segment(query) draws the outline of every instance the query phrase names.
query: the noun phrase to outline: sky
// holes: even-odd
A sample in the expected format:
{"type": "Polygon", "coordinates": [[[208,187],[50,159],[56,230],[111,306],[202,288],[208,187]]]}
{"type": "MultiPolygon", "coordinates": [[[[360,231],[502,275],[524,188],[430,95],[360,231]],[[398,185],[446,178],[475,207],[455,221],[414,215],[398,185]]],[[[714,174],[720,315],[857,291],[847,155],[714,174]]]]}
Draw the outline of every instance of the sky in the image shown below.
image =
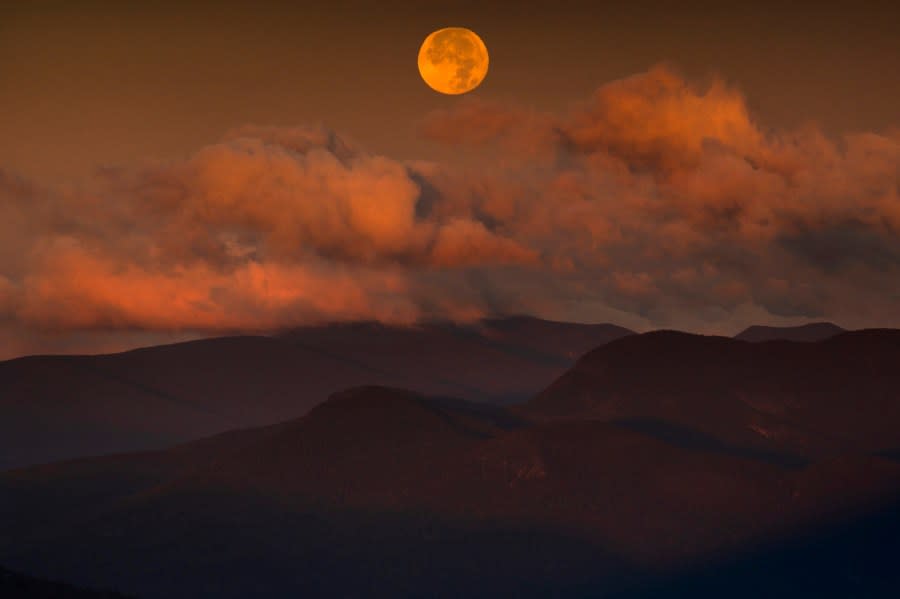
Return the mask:
{"type": "Polygon", "coordinates": [[[36,0],[0,7],[0,359],[29,353],[106,351],[191,337],[356,319],[404,323],[437,318],[464,321],[516,312],[584,322],[612,322],[639,330],[675,328],[732,335],[745,326],[831,320],[845,327],[900,326],[900,9],[887,2],[776,3],[680,2],[536,2],[527,10],[504,3],[468,2],[52,2],[36,0]],[[417,49],[429,32],[445,26],[466,26],[481,35],[491,55],[490,71],[479,89],[463,96],[438,95],[423,83],[416,70],[417,49]]]}

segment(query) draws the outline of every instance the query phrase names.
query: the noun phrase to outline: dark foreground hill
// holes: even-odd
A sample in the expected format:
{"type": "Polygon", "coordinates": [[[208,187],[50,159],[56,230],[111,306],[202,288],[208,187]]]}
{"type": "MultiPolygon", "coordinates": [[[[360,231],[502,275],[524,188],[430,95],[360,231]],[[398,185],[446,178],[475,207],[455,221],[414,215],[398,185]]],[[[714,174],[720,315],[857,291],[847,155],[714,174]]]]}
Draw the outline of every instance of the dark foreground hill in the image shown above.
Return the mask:
{"type": "MultiPolygon", "coordinates": [[[[162,451],[89,459],[13,471],[0,475],[0,562],[33,574],[152,597],[419,596],[692,596],[721,597],[848,596],[893,597],[900,586],[892,561],[900,547],[900,518],[895,498],[900,486],[900,463],[856,448],[836,456],[795,458],[773,447],[760,450],[662,419],[673,413],[663,409],[652,422],[575,414],[561,394],[557,399],[569,418],[529,420],[508,409],[378,387],[363,387],[336,394],[301,418],[273,426],[232,432],[162,451]]],[[[666,380],[672,354],[653,344],[659,339],[644,335],[641,342],[618,351],[660,357],[646,364],[645,379],[666,380]]],[[[688,374],[669,379],[673,389],[687,385],[688,374]]],[[[547,412],[551,396],[545,393],[535,404],[547,412]]],[[[598,366],[592,353],[575,367],[598,366]]],[[[676,393],[667,397],[676,403],[687,397],[676,393]]]]}
{"type": "Polygon", "coordinates": [[[141,349],[112,355],[90,356],[36,356],[0,362],[0,469],[90,455],[163,447],[225,430],[267,424],[300,415],[337,390],[367,384],[399,386],[433,394],[452,395],[496,404],[525,400],[562,373],[584,352],[631,332],[618,326],[559,323],[523,317],[486,321],[473,325],[430,324],[413,327],[390,327],[372,323],[347,324],[303,328],[272,337],[227,337],[141,349]]]}
{"type": "Polygon", "coordinates": [[[735,336],[735,339],[751,342],[759,342],[777,340],[781,340],[801,342],[815,342],[827,339],[845,331],[846,330],[832,323],[826,322],[822,322],[790,327],[751,326],[735,336]]]}

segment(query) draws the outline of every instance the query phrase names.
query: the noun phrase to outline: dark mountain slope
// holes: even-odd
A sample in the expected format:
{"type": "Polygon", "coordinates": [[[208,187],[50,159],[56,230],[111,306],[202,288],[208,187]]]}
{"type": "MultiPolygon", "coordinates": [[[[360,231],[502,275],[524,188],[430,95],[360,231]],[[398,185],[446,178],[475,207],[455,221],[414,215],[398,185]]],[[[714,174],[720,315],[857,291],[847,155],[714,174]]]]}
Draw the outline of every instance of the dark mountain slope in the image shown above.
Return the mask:
{"type": "Polygon", "coordinates": [[[522,412],[536,418],[597,418],[607,421],[642,419],[660,420],[703,432],[730,444],[808,457],[821,457],[849,452],[873,453],[900,448],[900,330],[869,330],[845,333],[815,344],[778,341],[753,344],[720,337],[708,337],[668,331],[653,332],[621,339],[586,354],[572,368],[526,406],[522,412]]]}
{"type": "Polygon", "coordinates": [[[740,333],[734,336],[735,339],[750,342],[760,342],[778,340],[801,342],[815,342],[827,339],[845,331],[846,330],[832,323],[824,322],[789,327],[775,327],[754,325],[749,327],[740,333]]]}
{"type": "Polygon", "coordinates": [[[400,386],[420,390],[427,393],[463,396],[471,400],[506,403],[525,400],[588,350],[633,333],[624,328],[606,324],[593,325],[555,322],[527,317],[488,320],[471,325],[457,325],[449,323],[433,323],[410,327],[394,327],[373,323],[336,324],[323,327],[307,327],[284,333],[278,337],[289,342],[366,366],[378,372],[391,373],[400,380],[400,386]]]}
{"type": "Polygon", "coordinates": [[[484,337],[514,347],[522,347],[539,354],[561,358],[576,359],[586,352],[610,341],[633,334],[634,332],[619,326],[608,324],[586,324],[551,321],[525,316],[497,319],[490,319],[483,321],[478,329],[484,337]]]}
{"type": "Polygon", "coordinates": [[[523,401],[562,373],[573,362],[570,356],[630,332],[610,325],[575,325],[520,318],[467,326],[429,324],[417,327],[390,327],[374,324],[334,325],[307,328],[273,337],[224,337],[99,356],[35,356],[0,363],[0,469],[67,458],[160,447],[234,428],[256,426],[300,415],[337,390],[365,384],[400,386],[438,395],[451,395],[491,402],[523,401]],[[546,343],[548,350],[535,349],[546,343]]]}
{"type": "MultiPolygon", "coordinates": [[[[731,556],[849,516],[900,486],[900,465],[879,457],[854,456],[798,466],[697,441],[698,436],[590,420],[527,423],[502,409],[375,386],[342,391],[303,417],[276,426],[234,432],[159,452],[123,455],[13,471],[0,475],[0,561],[27,572],[87,585],[113,587],[149,597],[232,596],[493,596],[600,595],[622,591],[638,582],[731,556]],[[66,490],[77,480],[81,491],[66,490]]],[[[884,574],[854,568],[880,584],[884,574]]]]}

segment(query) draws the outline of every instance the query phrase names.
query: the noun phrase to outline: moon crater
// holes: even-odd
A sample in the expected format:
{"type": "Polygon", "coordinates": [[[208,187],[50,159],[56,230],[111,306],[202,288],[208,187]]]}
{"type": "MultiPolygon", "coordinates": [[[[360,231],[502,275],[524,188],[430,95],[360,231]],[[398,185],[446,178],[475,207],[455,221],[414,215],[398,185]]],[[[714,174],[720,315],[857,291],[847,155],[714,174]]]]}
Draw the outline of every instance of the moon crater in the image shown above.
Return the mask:
{"type": "Polygon", "coordinates": [[[424,41],[418,54],[418,67],[423,80],[433,89],[441,93],[455,95],[468,92],[479,86],[487,74],[489,61],[487,49],[480,37],[468,28],[451,27],[434,31],[424,41]]]}

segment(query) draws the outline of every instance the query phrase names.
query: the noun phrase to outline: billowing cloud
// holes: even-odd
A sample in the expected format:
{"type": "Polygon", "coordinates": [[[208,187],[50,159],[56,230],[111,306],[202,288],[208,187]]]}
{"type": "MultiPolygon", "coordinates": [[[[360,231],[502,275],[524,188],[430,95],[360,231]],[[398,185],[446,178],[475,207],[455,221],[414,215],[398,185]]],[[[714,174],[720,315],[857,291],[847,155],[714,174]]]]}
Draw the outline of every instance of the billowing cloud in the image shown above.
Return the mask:
{"type": "Polygon", "coordinates": [[[243,127],[181,162],[147,165],[136,169],[103,169],[88,188],[43,190],[6,174],[1,181],[4,200],[2,275],[0,279],[0,310],[19,323],[42,331],[73,329],[192,331],[264,330],[313,322],[370,319],[404,323],[439,317],[470,319],[486,315],[480,302],[465,299],[465,286],[457,286],[445,297],[434,297],[418,281],[449,276],[445,273],[475,268],[538,265],[537,253],[464,214],[420,216],[423,179],[414,167],[367,153],[354,144],[320,127],[289,129],[243,127]]]}
{"type": "Polygon", "coordinates": [[[593,96],[560,115],[468,98],[422,122],[422,134],[436,142],[478,149],[487,158],[479,168],[401,161],[368,153],[356,143],[322,127],[287,128],[243,127],[181,161],[102,170],[85,187],[46,187],[0,172],[0,319],[34,330],[232,331],[269,329],[311,322],[368,319],[407,323],[426,318],[472,319],[490,314],[527,311],[550,317],[614,321],[633,327],[669,326],[725,333],[754,322],[830,317],[845,326],[900,326],[900,137],[896,132],[855,134],[833,141],[811,126],[794,131],[772,131],[755,122],[740,92],[721,81],[695,86],[666,67],[603,85],[593,96]]]}
{"type": "MultiPolygon", "coordinates": [[[[497,225],[524,245],[538,251],[557,286],[641,318],[651,326],[672,326],[727,332],[746,323],[743,314],[774,321],[780,318],[832,318],[850,326],[900,326],[900,146],[896,132],[855,134],[833,141],[811,126],[795,131],[769,131],[754,121],[741,94],[718,79],[703,87],[691,84],[664,66],[602,87],[592,97],[565,114],[535,115],[521,108],[474,101],[428,117],[422,131],[434,141],[506,150],[504,168],[488,169],[463,192],[453,190],[446,195],[466,199],[465,209],[497,225]]],[[[558,302],[559,315],[573,314],[558,302]]],[[[590,312],[575,311],[579,318],[590,318],[590,312]]]]}

